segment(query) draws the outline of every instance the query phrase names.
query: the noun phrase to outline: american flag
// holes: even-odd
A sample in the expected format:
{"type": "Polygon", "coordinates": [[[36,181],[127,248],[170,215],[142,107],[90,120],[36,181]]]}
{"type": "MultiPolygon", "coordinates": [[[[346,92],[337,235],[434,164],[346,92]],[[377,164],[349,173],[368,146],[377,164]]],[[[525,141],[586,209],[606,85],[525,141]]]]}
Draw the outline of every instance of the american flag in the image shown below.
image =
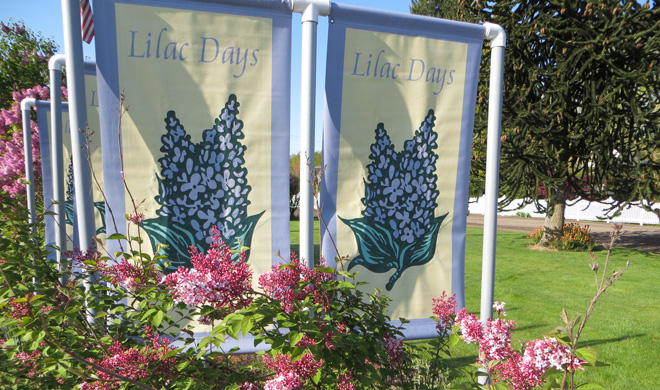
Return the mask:
{"type": "Polygon", "coordinates": [[[94,36],[94,24],[92,11],[89,0],[80,0],[81,27],[82,39],[85,42],[89,44],[94,36]]]}

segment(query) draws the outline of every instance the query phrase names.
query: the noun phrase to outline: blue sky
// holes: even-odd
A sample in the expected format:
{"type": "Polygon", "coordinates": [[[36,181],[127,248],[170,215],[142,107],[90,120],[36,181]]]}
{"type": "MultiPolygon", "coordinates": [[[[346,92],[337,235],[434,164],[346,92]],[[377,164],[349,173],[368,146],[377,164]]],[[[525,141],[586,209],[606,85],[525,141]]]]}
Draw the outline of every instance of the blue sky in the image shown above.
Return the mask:
{"type": "MultiPolygon", "coordinates": [[[[61,5],[61,1],[55,0],[32,0],[28,1],[6,0],[0,0],[0,20],[6,23],[11,18],[17,21],[22,19],[27,27],[36,32],[41,32],[44,37],[53,39],[59,45],[59,53],[64,51],[61,5]]],[[[300,116],[300,83],[299,74],[301,62],[301,14],[294,14],[293,18],[291,108],[291,134],[290,153],[297,153],[300,149],[300,136],[299,132],[300,116]]],[[[327,35],[328,23],[327,17],[320,17],[318,28],[317,85],[315,150],[321,150],[324,97],[324,87],[327,35]]],[[[410,0],[345,0],[338,3],[398,12],[409,13],[410,0]]],[[[95,59],[94,40],[91,45],[83,43],[83,48],[86,59],[95,59]]]]}

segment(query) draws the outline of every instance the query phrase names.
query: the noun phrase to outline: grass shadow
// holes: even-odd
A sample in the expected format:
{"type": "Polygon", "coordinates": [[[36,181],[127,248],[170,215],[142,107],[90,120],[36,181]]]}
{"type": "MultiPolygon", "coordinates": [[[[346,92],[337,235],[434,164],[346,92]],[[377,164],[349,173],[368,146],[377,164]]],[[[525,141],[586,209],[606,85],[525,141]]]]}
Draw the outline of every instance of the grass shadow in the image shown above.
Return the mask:
{"type": "Polygon", "coordinates": [[[578,342],[578,347],[582,348],[585,347],[589,347],[623,341],[628,339],[644,337],[648,335],[644,334],[633,334],[635,335],[630,335],[609,339],[604,339],[590,340],[582,342],[582,341],[578,342]]]}

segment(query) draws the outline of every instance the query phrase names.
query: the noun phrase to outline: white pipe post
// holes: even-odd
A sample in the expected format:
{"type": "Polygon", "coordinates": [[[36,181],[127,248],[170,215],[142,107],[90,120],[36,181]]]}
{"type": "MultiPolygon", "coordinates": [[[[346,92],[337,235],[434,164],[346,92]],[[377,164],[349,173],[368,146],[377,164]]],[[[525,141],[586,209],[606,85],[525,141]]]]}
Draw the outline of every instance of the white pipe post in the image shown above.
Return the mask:
{"type": "Polygon", "coordinates": [[[314,168],[314,154],[316,74],[317,28],[319,15],[324,16],[330,15],[330,0],[293,0],[293,12],[302,13],[302,53],[301,76],[301,111],[300,132],[301,136],[300,159],[300,228],[299,237],[300,245],[299,250],[300,258],[306,260],[308,267],[314,268],[314,215],[313,210],[314,196],[313,192],[314,168]]]}
{"type": "Polygon", "coordinates": [[[29,221],[31,228],[31,230],[33,237],[36,233],[36,221],[34,172],[33,168],[32,153],[32,145],[31,138],[32,134],[30,125],[31,121],[30,116],[31,108],[36,105],[36,99],[32,98],[26,98],[21,101],[22,120],[24,143],[24,151],[26,183],[27,206],[29,213],[29,221]]]}
{"type": "MultiPolygon", "coordinates": [[[[81,251],[87,251],[91,249],[95,230],[94,205],[93,207],[92,191],[91,168],[87,157],[89,153],[84,135],[82,131],[86,130],[86,107],[84,77],[84,66],[82,44],[79,0],[61,0],[64,32],[64,43],[66,55],[66,68],[69,103],[69,118],[71,133],[71,149],[73,168],[75,205],[79,244],[81,251]]],[[[98,281],[98,275],[92,273],[84,283],[87,289],[98,281]]],[[[87,308],[87,320],[91,323],[95,323],[95,311],[87,308]]]]}
{"type": "Polygon", "coordinates": [[[80,25],[80,13],[79,0],[62,0],[62,9],[66,58],[67,83],[69,100],[69,117],[71,133],[71,150],[73,162],[74,188],[76,204],[79,244],[81,250],[87,250],[91,246],[93,237],[95,233],[95,226],[92,193],[91,171],[87,157],[88,153],[85,137],[83,133],[86,129],[86,110],[84,76],[84,66],[80,25]]]}
{"type": "Polygon", "coordinates": [[[485,188],[485,206],[482,265],[481,305],[480,318],[483,323],[493,316],[494,287],[496,250],[498,193],[499,183],[500,145],[503,82],[504,54],[506,35],[502,27],[491,23],[485,23],[485,38],[490,40],[491,52],[491,62],[489,92],[486,177],[485,188]]]}
{"type": "MultiPolygon", "coordinates": [[[[62,149],[63,141],[61,91],[61,79],[62,67],[65,62],[65,55],[61,54],[56,54],[50,58],[49,62],[50,84],[51,125],[50,130],[50,142],[51,170],[53,197],[53,207],[55,226],[54,237],[55,243],[59,249],[56,253],[56,260],[59,264],[60,270],[64,269],[61,253],[66,250],[66,215],[64,203],[65,202],[63,153],[62,149]]],[[[62,280],[64,285],[67,281],[62,280]]]]}

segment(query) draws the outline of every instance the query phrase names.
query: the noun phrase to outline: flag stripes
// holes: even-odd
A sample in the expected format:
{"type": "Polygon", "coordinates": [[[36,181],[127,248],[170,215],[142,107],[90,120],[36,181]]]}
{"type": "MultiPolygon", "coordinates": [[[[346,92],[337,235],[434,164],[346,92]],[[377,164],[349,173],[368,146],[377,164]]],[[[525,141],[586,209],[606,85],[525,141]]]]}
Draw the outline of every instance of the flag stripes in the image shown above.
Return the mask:
{"type": "Polygon", "coordinates": [[[82,40],[89,44],[94,36],[94,24],[92,11],[91,6],[89,0],[80,0],[81,26],[82,40]]]}

